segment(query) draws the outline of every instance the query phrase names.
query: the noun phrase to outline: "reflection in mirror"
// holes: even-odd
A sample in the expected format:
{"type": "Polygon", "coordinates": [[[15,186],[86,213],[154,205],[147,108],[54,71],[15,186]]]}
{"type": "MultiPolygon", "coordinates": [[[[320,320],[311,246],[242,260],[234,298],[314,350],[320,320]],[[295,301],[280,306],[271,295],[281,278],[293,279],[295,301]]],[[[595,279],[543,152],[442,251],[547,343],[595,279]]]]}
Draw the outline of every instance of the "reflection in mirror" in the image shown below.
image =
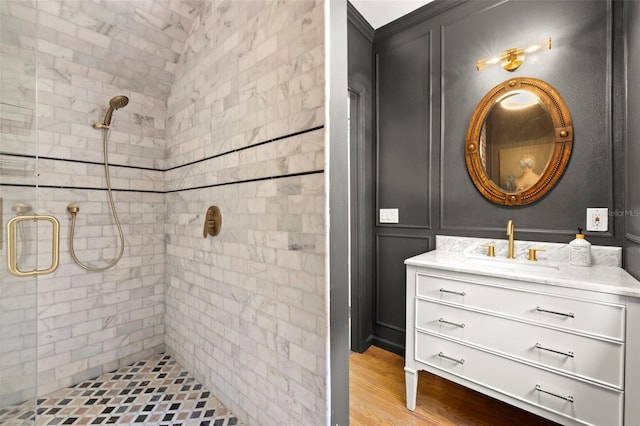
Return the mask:
{"type": "Polygon", "coordinates": [[[465,144],[465,160],[469,174],[475,186],[485,198],[500,204],[513,206],[529,204],[543,197],[559,180],[568,162],[573,142],[573,129],[569,111],[557,91],[545,81],[527,77],[506,80],[490,90],[479,103],[470,121],[465,144]]]}
{"type": "Polygon", "coordinates": [[[524,91],[515,91],[506,94],[497,100],[490,109],[481,131],[479,153],[484,171],[492,182],[504,190],[511,192],[520,192],[532,186],[537,182],[547,166],[553,152],[554,144],[554,130],[550,115],[538,97],[531,93],[524,91]]]}

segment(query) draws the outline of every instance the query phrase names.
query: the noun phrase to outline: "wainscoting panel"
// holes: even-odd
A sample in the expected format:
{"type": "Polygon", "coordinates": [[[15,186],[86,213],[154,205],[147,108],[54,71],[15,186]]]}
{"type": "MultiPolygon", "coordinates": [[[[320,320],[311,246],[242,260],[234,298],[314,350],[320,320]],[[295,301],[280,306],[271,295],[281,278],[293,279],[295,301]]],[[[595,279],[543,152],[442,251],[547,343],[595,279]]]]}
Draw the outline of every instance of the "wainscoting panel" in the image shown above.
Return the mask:
{"type": "Polygon", "coordinates": [[[374,300],[374,331],[378,345],[397,353],[403,352],[405,335],[406,310],[405,309],[406,289],[404,260],[415,255],[428,251],[434,242],[431,236],[416,236],[396,234],[377,234],[376,236],[376,254],[377,276],[374,300]]]}
{"type": "Polygon", "coordinates": [[[418,228],[431,228],[431,170],[430,166],[431,140],[430,136],[432,76],[431,63],[431,37],[429,32],[419,37],[376,53],[377,135],[377,208],[394,208],[399,210],[399,221],[398,225],[381,224],[378,216],[378,226],[392,226],[418,228]]]}

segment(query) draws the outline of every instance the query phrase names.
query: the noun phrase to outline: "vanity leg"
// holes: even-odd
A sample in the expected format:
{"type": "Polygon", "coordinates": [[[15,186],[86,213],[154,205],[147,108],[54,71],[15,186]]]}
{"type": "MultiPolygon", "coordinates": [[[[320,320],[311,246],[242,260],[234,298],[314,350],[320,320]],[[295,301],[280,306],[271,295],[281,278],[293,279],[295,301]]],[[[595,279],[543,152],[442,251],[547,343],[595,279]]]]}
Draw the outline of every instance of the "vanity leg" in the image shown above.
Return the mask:
{"type": "Polygon", "coordinates": [[[405,366],[405,375],[406,397],[406,405],[409,410],[414,411],[416,406],[417,389],[418,381],[418,376],[416,371],[409,368],[405,366]]]}

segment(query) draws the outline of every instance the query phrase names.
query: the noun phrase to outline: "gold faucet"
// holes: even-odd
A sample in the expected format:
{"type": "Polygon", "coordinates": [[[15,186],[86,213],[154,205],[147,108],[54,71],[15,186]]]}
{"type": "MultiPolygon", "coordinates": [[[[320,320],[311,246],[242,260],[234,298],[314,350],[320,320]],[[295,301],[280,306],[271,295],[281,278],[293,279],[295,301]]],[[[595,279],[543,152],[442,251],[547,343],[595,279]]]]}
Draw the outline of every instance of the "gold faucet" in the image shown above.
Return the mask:
{"type": "Polygon", "coordinates": [[[514,242],[515,226],[513,220],[509,220],[507,224],[506,231],[507,236],[509,237],[507,258],[510,259],[515,259],[514,250],[514,242]]]}

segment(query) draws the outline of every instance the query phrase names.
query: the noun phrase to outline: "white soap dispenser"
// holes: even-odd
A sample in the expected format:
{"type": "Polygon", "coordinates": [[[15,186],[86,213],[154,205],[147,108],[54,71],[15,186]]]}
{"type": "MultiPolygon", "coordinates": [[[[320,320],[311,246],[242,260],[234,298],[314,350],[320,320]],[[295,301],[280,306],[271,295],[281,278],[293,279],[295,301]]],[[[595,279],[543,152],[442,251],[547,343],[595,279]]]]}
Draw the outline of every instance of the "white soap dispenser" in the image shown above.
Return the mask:
{"type": "Polygon", "coordinates": [[[571,265],[584,266],[591,266],[591,245],[584,237],[582,233],[582,228],[578,228],[578,232],[575,239],[569,243],[569,260],[571,265]]]}

